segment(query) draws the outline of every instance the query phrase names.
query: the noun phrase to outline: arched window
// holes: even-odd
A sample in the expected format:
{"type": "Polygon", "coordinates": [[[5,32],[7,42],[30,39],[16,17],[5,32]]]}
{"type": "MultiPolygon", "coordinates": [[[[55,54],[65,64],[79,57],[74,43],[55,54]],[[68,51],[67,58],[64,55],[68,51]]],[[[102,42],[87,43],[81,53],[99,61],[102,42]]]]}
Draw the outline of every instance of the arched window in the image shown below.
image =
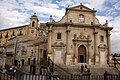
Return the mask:
{"type": "Polygon", "coordinates": [[[13,30],[12,36],[15,36],[15,34],[13,30]]]}
{"type": "Polygon", "coordinates": [[[35,23],[35,21],[32,21],[32,27],[34,27],[35,23]]]}
{"type": "Polygon", "coordinates": [[[8,32],[6,32],[6,34],[5,38],[8,38],[8,32]]]}
{"type": "Polygon", "coordinates": [[[0,33],[0,40],[2,37],[2,33],[0,33]]]}
{"type": "Polygon", "coordinates": [[[22,31],[20,31],[20,35],[22,35],[22,31]]]}
{"type": "Polygon", "coordinates": [[[84,23],[85,21],[85,16],[82,14],[80,14],[79,17],[79,21],[80,23],[84,23]]]}

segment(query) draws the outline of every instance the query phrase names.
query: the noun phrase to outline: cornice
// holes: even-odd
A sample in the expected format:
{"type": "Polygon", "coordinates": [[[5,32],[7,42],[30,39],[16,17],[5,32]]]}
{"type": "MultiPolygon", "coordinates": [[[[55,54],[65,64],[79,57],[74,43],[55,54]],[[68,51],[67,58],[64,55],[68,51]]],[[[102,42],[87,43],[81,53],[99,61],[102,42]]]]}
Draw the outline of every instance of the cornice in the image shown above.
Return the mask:
{"type": "Polygon", "coordinates": [[[49,22],[48,21],[47,26],[59,27],[63,26],[61,27],[71,26],[69,27],[74,27],[87,28],[91,28],[91,29],[95,28],[103,30],[112,30],[114,28],[112,27],[103,27],[102,25],[98,24],[85,24],[81,23],[83,24],[79,23],[73,23],[69,22],[61,23],[55,22],[53,23],[49,22]]]}
{"type": "Polygon", "coordinates": [[[15,27],[4,29],[0,30],[1,31],[5,31],[15,29],[23,28],[27,26],[30,26],[28,25],[24,25],[22,26],[15,27]]]}
{"type": "Polygon", "coordinates": [[[94,12],[95,14],[96,10],[90,10],[92,11],[87,10],[77,9],[70,8],[66,8],[66,11],[70,10],[73,11],[77,11],[88,12],[94,12]]]}

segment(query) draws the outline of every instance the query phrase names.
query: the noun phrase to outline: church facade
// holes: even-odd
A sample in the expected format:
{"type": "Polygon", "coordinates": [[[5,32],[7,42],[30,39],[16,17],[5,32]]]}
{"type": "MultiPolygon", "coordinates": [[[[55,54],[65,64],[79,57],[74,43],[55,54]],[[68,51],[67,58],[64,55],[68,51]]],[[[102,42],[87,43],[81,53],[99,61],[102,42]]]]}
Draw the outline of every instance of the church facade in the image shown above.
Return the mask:
{"type": "Polygon", "coordinates": [[[65,14],[59,22],[56,22],[52,21],[52,16],[50,22],[47,23],[48,29],[48,54],[55,63],[64,64],[80,63],[97,64],[107,64],[105,63],[109,62],[109,57],[111,53],[110,44],[110,30],[112,30],[112,27],[110,27],[109,28],[107,20],[106,23],[103,25],[101,25],[95,15],[96,11],[89,8],[81,4],[77,6],[69,8],[66,8],[66,12],[65,14]]]}
{"type": "MultiPolygon", "coordinates": [[[[108,22],[106,21],[104,25],[101,25],[96,17],[96,11],[93,9],[91,9],[81,4],[80,5],[68,8],[66,8],[66,10],[65,14],[60,21],[56,22],[53,19],[51,15],[50,17],[50,21],[46,23],[38,23],[39,21],[35,13],[30,19],[30,24],[28,25],[12,28],[8,29],[0,30],[0,44],[1,46],[5,45],[11,41],[12,36],[15,36],[15,38],[19,36],[26,38],[30,37],[35,39],[27,39],[22,41],[22,39],[21,38],[21,42],[27,43],[27,50],[25,54],[28,55],[24,58],[30,58],[31,52],[34,53],[36,60],[40,61],[41,56],[48,57],[49,55],[51,59],[54,63],[59,64],[66,64],[66,65],[82,63],[93,64],[107,64],[107,61],[108,63],[110,59],[109,58],[111,54],[110,36],[110,32],[113,28],[108,26],[108,22]],[[29,41],[33,41],[34,44],[30,44],[31,42],[29,41]],[[46,41],[43,40],[45,37],[46,41]],[[6,36],[7,34],[7,38],[6,36]],[[42,39],[41,37],[42,35],[42,39]]],[[[16,40],[16,39],[12,39],[14,40],[16,40]]]]}

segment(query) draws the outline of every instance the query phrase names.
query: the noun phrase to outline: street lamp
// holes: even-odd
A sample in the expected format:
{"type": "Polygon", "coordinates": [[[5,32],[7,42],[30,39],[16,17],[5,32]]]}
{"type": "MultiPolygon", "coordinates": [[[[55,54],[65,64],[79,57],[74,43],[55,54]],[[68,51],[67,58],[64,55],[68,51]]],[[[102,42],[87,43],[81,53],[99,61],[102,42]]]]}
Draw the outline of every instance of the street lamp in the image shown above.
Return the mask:
{"type": "Polygon", "coordinates": [[[15,50],[14,52],[13,61],[14,61],[13,64],[14,62],[13,67],[17,66],[17,61],[16,57],[17,53],[17,38],[14,43],[15,43],[14,50],[15,50]]]}
{"type": "Polygon", "coordinates": [[[31,54],[32,53],[30,57],[31,57],[31,61],[30,68],[30,73],[35,74],[35,53],[34,55],[33,50],[31,50],[31,54]]]}
{"type": "Polygon", "coordinates": [[[9,68],[10,79],[14,78],[14,77],[16,70],[14,67],[10,67],[12,68],[9,68]]]}
{"type": "Polygon", "coordinates": [[[35,56],[33,52],[33,50],[31,50],[31,57],[30,55],[31,61],[31,65],[33,65],[34,64],[34,60],[35,56]]]}
{"type": "Polygon", "coordinates": [[[15,66],[17,66],[17,64],[16,54],[17,50],[16,52],[17,48],[17,37],[14,43],[13,42],[14,47],[14,51],[13,60],[13,64],[9,69],[8,71],[11,76],[10,77],[11,80],[13,76],[13,79],[16,71],[15,66]]]}
{"type": "Polygon", "coordinates": [[[6,71],[5,67],[6,59],[6,49],[4,45],[2,49],[3,57],[3,63],[2,65],[3,73],[7,72],[6,71]]]}

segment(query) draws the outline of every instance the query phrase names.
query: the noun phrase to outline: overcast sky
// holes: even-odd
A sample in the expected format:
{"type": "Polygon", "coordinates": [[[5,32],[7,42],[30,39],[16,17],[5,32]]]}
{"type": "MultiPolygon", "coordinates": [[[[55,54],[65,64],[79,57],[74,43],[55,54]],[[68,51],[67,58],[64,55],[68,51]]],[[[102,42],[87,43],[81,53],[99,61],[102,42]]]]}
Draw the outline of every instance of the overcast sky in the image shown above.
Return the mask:
{"type": "Polygon", "coordinates": [[[40,22],[48,22],[49,20],[49,16],[52,15],[55,20],[58,21],[60,20],[65,13],[65,8],[69,5],[70,7],[78,5],[81,3],[82,3],[86,6],[92,9],[95,8],[96,11],[97,9],[97,14],[96,12],[97,17],[102,25],[103,24],[104,24],[107,19],[109,23],[110,28],[111,27],[115,27],[114,28],[111,32],[111,42],[112,52],[115,53],[120,53],[120,0],[0,0],[0,29],[10,28],[11,27],[16,27],[22,25],[28,24],[30,16],[34,14],[34,12],[36,12],[40,22]]]}

